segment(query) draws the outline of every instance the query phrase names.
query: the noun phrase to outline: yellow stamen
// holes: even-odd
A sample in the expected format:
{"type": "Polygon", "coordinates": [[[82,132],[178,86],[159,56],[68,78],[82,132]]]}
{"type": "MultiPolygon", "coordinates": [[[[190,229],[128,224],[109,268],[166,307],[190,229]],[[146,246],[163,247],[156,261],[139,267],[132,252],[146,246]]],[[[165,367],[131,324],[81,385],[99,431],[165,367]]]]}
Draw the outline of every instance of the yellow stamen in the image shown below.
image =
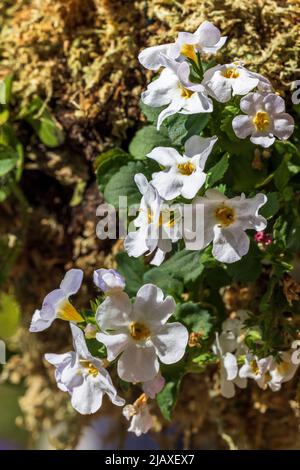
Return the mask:
{"type": "Polygon", "coordinates": [[[182,175],[188,176],[192,174],[195,170],[195,168],[194,164],[190,162],[186,162],[186,163],[177,164],[177,168],[182,175]]]}
{"type": "Polygon", "coordinates": [[[240,74],[239,73],[237,69],[238,68],[228,68],[222,72],[222,75],[226,78],[230,79],[234,79],[238,78],[240,74]]]}
{"type": "Polygon", "coordinates": [[[87,369],[89,375],[94,376],[92,377],[97,377],[99,373],[99,371],[94,364],[90,362],[87,360],[80,360],[80,364],[86,369],[87,369]]]}
{"type": "Polygon", "coordinates": [[[82,322],[85,320],[84,319],[80,314],[68,300],[64,300],[66,301],[61,302],[58,309],[56,314],[57,318],[68,321],[72,321],[78,323],[82,322]]]}
{"type": "Polygon", "coordinates": [[[220,205],[215,211],[215,216],[222,227],[227,227],[231,225],[235,220],[236,217],[234,209],[230,207],[224,206],[226,205],[220,205]]]}
{"type": "Polygon", "coordinates": [[[148,327],[141,323],[137,322],[134,322],[129,325],[130,334],[133,339],[138,341],[147,339],[150,335],[150,331],[148,328],[148,327]]]}
{"type": "Polygon", "coordinates": [[[256,375],[260,374],[260,370],[256,360],[252,360],[250,363],[250,367],[252,372],[256,375]]]}
{"type": "Polygon", "coordinates": [[[193,45],[189,44],[183,44],[181,47],[180,52],[181,54],[190,59],[196,63],[198,63],[198,58],[193,45]]]}
{"type": "Polygon", "coordinates": [[[184,85],[180,84],[179,83],[179,87],[181,91],[181,97],[184,97],[182,98],[187,99],[191,97],[194,93],[194,91],[190,90],[189,90],[186,88],[182,86],[184,85]]]}
{"type": "Polygon", "coordinates": [[[253,122],[256,127],[258,131],[265,131],[269,127],[270,121],[269,115],[267,112],[263,111],[258,111],[253,119],[253,122]]]}
{"type": "Polygon", "coordinates": [[[144,392],[143,395],[142,393],[134,403],[133,406],[137,409],[143,407],[147,402],[147,396],[144,392]]]}

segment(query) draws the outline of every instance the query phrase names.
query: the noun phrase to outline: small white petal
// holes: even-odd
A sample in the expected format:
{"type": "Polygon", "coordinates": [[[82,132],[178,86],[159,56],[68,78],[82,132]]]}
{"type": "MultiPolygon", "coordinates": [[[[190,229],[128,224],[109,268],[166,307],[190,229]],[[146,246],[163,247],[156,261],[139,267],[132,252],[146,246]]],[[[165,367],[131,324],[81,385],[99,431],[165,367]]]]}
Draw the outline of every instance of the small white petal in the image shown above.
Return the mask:
{"type": "Polygon", "coordinates": [[[112,295],[108,297],[101,303],[97,309],[96,316],[96,320],[98,324],[102,330],[118,330],[122,328],[126,328],[130,321],[130,315],[132,307],[130,300],[127,294],[121,291],[112,295]]]}
{"type": "Polygon", "coordinates": [[[184,355],[188,340],[188,332],[186,328],[180,323],[177,322],[164,325],[158,330],[155,336],[152,336],[152,341],[159,359],[165,364],[172,364],[178,362],[184,355]]]}
{"type": "Polygon", "coordinates": [[[131,345],[123,352],[118,362],[117,369],[119,377],[123,380],[130,382],[145,382],[154,378],[157,374],[159,370],[159,365],[154,347],[142,348],[144,347],[138,347],[134,345],[131,345]]]}
{"type": "Polygon", "coordinates": [[[124,333],[118,334],[107,334],[99,332],[96,336],[97,340],[105,345],[107,349],[107,357],[108,361],[112,361],[122,352],[126,349],[129,343],[129,335],[124,333]]]}

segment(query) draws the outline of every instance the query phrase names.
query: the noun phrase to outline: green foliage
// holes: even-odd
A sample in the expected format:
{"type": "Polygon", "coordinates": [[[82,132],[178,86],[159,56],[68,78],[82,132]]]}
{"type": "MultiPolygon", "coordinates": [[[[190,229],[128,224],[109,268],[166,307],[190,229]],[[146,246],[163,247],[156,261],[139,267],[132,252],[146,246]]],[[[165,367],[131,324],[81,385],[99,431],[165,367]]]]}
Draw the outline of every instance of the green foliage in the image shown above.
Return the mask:
{"type": "Polygon", "coordinates": [[[95,162],[95,166],[98,184],[100,192],[104,192],[106,185],[110,179],[120,168],[122,166],[130,160],[130,155],[121,149],[117,148],[108,151],[98,156],[95,162]]]}
{"type": "Polygon", "coordinates": [[[14,335],[17,331],[19,325],[20,319],[20,308],[18,303],[13,295],[2,292],[0,295],[0,338],[6,339],[14,335]]]}
{"type": "Polygon", "coordinates": [[[163,124],[167,129],[168,135],[171,141],[173,146],[178,146],[183,145],[188,138],[194,135],[199,135],[206,126],[210,118],[210,113],[204,113],[202,114],[189,115],[181,114],[176,114],[167,118],[163,124]]]}
{"type": "Polygon", "coordinates": [[[6,105],[10,104],[12,97],[12,88],[13,78],[13,74],[8,74],[4,79],[0,81],[0,104],[2,105],[6,105]]]}
{"type": "Polygon", "coordinates": [[[43,101],[37,96],[31,103],[27,109],[23,109],[19,114],[19,119],[23,119],[29,123],[35,131],[42,143],[48,147],[53,148],[57,147],[63,144],[65,139],[64,133],[60,124],[59,124],[43,101]]]}
{"type": "Polygon", "coordinates": [[[195,303],[190,301],[183,304],[178,304],[174,317],[178,321],[182,322],[186,326],[190,332],[192,331],[201,334],[201,338],[204,339],[209,336],[213,326],[213,319],[211,313],[207,309],[203,309],[200,303],[195,303]]]}
{"type": "Polygon", "coordinates": [[[171,421],[172,416],[172,412],[175,406],[177,399],[180,387],[181,382],[185,372],[185,364],[183,360],[181,361],[175,364],[167,366],[163,365],[161,367],[161,372],[166,381],[164,388],[159,392],[156,398],[159,407],[164,418],[171,421]]]}
{"type": "Polygon", "coordinates": [[[223,178],[229,166],[229,162],[230,156],[227,152],[209,171],[207,175],[206,186],[206,188],[210,188],[214,186],[215,184],[223,178]]]}
{"type": "Polygon", "coordinates": [[[276,192],[271,192],[266,195],[267,197],[267,201],[265,205],[260,209],[260,214],[267,219],[269,219],[273,217],[278,211],[280,207],[279,202],[279,194],[276,192]]]}
{"type": "Polygon", "coordinates": [[[141,279],[143,279],[144,274],[148,271],[149,267],[147,266],[142,258],[136,259],[128,256],[127,252],[121,252],[116,255],[116,260],[118,264],[118,271],[123,275],[126,280],[126,290],[130,296],[134,296],[137,292],[141,286],[141,279]]]}
{"type": "Polygon", "coordinates": [[[130,153],[136,160],[140,160],[144,159],[149,152],[155,147],[162,146],[166,147],[171,145],[169,138],[161,133],[157,131],[156,127],[152,126],[145,126],[136,133],[133,139],[130,144],[129,149],[130,153]]]}
{"type": "Polygon", "coordinates": [[[255,242],[251,242],[249,251],[241,260],[231,264],[227,264],[227,271],[234,281],[245,282],[252,282],[256,280],[259,276],[261,272],[261,253],[255,242]]]}

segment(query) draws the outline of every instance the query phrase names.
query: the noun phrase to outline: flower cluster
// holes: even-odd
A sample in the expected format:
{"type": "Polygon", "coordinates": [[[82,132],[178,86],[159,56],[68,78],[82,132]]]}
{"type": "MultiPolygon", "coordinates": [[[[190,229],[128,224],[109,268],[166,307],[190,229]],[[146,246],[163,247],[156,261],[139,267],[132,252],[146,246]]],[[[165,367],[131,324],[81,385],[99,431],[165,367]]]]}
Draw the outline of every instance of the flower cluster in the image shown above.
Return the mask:
{"type": "MultiPolygon", "coordinates": [[[[244,194],[229,200],[221,191],[207,189],[207,174],[205,167],[218,141],[218,136],[204,137],[194,134],[185,141],[183,153],[172,147],[156,147],[146,156],[160,165],[160,171],[153,173],[150,184],[142,174],[136,174],[135,181],[142,195],[139,214],[134,223],[138,230],[129,234],[124,243],[129,256],[138,257],[144,254],[152,255],[151,264],[160,265],[168,252],[172,251],[172,244],[183,238],[187,250],[200,250],[213,241],[213,254],[217,260],[226,263],[238,262],[249,250],[249,239],[244,231],[251,229],[262,231],[266,226],[266,220],[257,213],[267,201],[266,195],[258,194],[251,198],[246,198],[244,194]],[[190,227],[197,218],[197,214],[201,220],[196,226],[197,240],[190,243],[190,227]],[[192,201],[185,205],[185,211],[182,210],[182,202],[171,207],[170,204],[180,197],[192,201]]],[[[245,114],[237,115],[232,119],[232,129],[238,138],[243,139],[249,136],[252,143],[266,147],[272,145],[277,137],[284,141],[293,133],[293,118],[284,112],[285,108],[284,100],[272,92],[272,87],[268,79],[257,73],[250,71],[240,62],[211,66],[203,61],[203,54],[214,54],[225,44],[227,37],[221,37],[220,31],[213,25],[206,21],[193,33],[180,32],[175,43],[147,48],[139,54],[139,60],[144,67],[151,70],[162,70],[158,78],[150,83],[141,98],[143,103],[154,108],[163,108],[158,115],[157,126],[158,131],[167,118],[177,113],[194,115],[214,112],[214,105],[218,114],[220,104],[227,103],[237,97],[240,101],[240,110],[245,114]]]]}
{"type": "Polygon", "coordinates": [[[188,331],[180,322],[167,322],[177,308],[174,299],[170,296],[164,297],[162,290],[152,284],[146,284],[140,288],[133,303],[124,290],[126,280],[115,270],[99,269],[94,272],[94,283],[102,292],[103,300],[97,308],[93,318],[94,326],[88,322],[85,314],[80,314],[69,300],[69,295],[74,294],[79,290],[83,276],[82,270],[72,269],[67,272],[59,288],[46,296],[41,309],[34,313],[30,328],[31,332],[44,331],[56,318],[71,322],[70,326],[73,339],[74,351],[61,354],[46,354],[45,359],[55,367],[55,377],[59,389],[70,394],[72,406],[81,414],[95,413],[101,407],[103,395],[107,395],[112,403],[122,407],[126,402],[119,397],[107,369],[116,362],[118,378],[134,384],[140,383],[143,391],[142,398],[133,405],[129,405],[124,408],[125,418],[133,417],[130,429],[138,435],[148,431],[151,420],[147,405],[148,398],[154,398],[164,385],[164,380],[160,372],[160,364],[175,364],[183,358],[188,341],[188,331]],[[94,337],[106,349],[105,356],[101,358],[92,356],[85,341],[94,337]],[[92,326],[95,334],[91,334],[92,326]]]}
{"type": "Polygon", "coordinates": [[[188,373],[201,372],[208,366],[216,367],[220,393],[227,398],[234,397],[237,388],[244,389],[252,379],[262,389],[280,390],[283,383],[292,379],[300,363],[298,351],[293,351],[299,328],[292,321],[292,304],[299,301],[299,284],[296,279],[300,216],[297,200],[293,201],[293,187],[287,183],[300,171],[298,150],[292,142],[281,143],[290,137],[294,128],[293,118],[286,113],[284,100],[274,92],[268,79],[247,69],[240,61],[217,65],[214,55],[227,41],[213,24],[205,22],[193,33],[180,32],[175,42],[148,48],[140,53],[139,62],[148,69],[159,73],[142,94],[142,106],[152,119],[152,124],[141,130],[142,141],[138,147],[136,137],[129,147],[131,154],[109,152],[99,159],[98,177],[112,157],[113,162],[107,185],[101,187],[108,203],[115,205],[116,196],[129,195],[138,205],[138,213],[124,242],[125,252],[116,255],[119,272],[113,269],[97,269],[93,277],[98,293],[89,310],[78,311],[69,299],[81,286],[83,274],[78,268],[69,270],[58,288],[45,297],[41,309],[34,312],[30,332],[44,331],[57,319],[69,321],[75,350],[62,354],[46,354],[45,359],[55,367],[55,376],[59,389],[70,394],[72,406],[82,414],[95,413],[101,407],[103,395],[107,395],[112,403],[123,407],[123,416],[130,421],[129,429],[139,436],[154,426],[155,420],[151,413],[151,399],[156,401],[164,417],[170,418],[182,378],[188,373]],[[128,405],[118,394],[125,382],[141,390],[128,405]],[[256,146],[269,147],[273,145],[275,157],[273,162],[270,150],[259,151],[256,146]],[[226,293],[230,288],[237,295],[234,300],[226,293]],[[150,261],[134,260],[149,255],[150,261]],[[236,306],[246,299],[247,307],[236,306]],[[257,291],[253,295],[247,282],[257,291]],[[237,294],[244,289],[242,300],[237,294]],[[146,142],[147,131],[151,139],[146,142]],[[268,176],[268,163],[272,171],[268,176]]]}

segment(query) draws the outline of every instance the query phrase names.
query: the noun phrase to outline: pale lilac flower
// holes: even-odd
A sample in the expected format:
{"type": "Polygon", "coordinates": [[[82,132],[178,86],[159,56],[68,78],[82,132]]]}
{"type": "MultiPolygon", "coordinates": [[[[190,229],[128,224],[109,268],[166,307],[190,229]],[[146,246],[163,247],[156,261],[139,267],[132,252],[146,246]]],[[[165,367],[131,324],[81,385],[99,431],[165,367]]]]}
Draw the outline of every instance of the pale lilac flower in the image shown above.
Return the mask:
{"type": "Polygon", "coordinates": [[[74,351],[69,352],[62,354],[46,354],[45,359],[55,367],[55,375],[58,387],[60,390],[67,392],[71,395],[71,403],[74,409],[82,414],[88,414],[95,413],[101,407],[103,395],[107,394],[112,403],[118,406],[123,406],[125,401],[117,395],[117,391],[113,385],[109,374],[103,366],[103,362],[99,359],[92,356],[87,348],[83,332],[75,325],[71,323],[70,325],[73,337],[74,351]]]}
{"type": "Polygon", "coordinates": [[[235,133],[240,139],[244,139],[249,136],[252,143],[266,148],[270,146],[274,143],[276,137],[282,140],[286,140],[290,137],[294,130],[294,120],[289,114],[285,113],[285,102],[281,97],[273,93],[250,93],[240,101],[240,109],[246,114],[236,116],[232,122],[232,126],[235,133]]]}
{"type": "Polygon", "coordinates": [[[118,291],[125,289],[125,280],[121,274],[117,271],[113,269],[103,269],[103,268],[94,271],[93,277],[95,285],[105,293],[107,294],[118,291]]]}
{"type": "Polygon", "coordinates": [[[130,426],[128,429],[129,432],[134,432],[138,437],[147,432],[153,427],[153,416],[150,414],[147,402],[147,396],[143,393],[134,403],[133,405],[126,405],[123,409],[123,414],[128,421],[131,420],[130,426]]]}
{"type": "Polygon", "coordinates": [[[146,382],[154,379],[159,371],[159,360],[165,364],[172,364],[177,362],[183,357],[188,340],[188,331],[180,322],[167,323],[167,321],[174,312],[176,305],[174,299],[170,296],[164,297],[163,291],[153,284],[146,284],[139,289],[133,305],[126,293],[122,292],[116,295],[108,296],[97,309],[96,320],[101,330],[97,335],[97,340],[106,345],[108,361],[113,361],[119,356],[117,367],[119,378],[129,382],[146,382]]]}
{"type": "Polygon", "coordinates": [[[83,277],[83,272],[79,269],[70,269],[66,274],[60,285],[60,288],[49,293],[44,299],[41,310],[36,310],[32,318],[30,328],[30,332],[39,332],[44,330],[50,326],[57,317],[63,320],[75,322],[80,322],[84,321],[83,317],[80,314],[70,302],[69,297],[77,292],[81,285],[83,277]]]}
{"type": "Polygon", "coordinates": [[[213,147],[217,140],[216,136],[209,138],[205,138],[194,135],[187,140],[185,144],[185,152],[182,156],[176,149],[169,147],[156,147],[146,156],[156,161],[165,168],[163,170],[153,174],[151,183],[157,190],[160,196],[167,200],[171,200],[181,195],[189,200],[194,197],[205,182],[206,178],[204,171],[205,164],[208,157],[211,152],[213,147]]]}

